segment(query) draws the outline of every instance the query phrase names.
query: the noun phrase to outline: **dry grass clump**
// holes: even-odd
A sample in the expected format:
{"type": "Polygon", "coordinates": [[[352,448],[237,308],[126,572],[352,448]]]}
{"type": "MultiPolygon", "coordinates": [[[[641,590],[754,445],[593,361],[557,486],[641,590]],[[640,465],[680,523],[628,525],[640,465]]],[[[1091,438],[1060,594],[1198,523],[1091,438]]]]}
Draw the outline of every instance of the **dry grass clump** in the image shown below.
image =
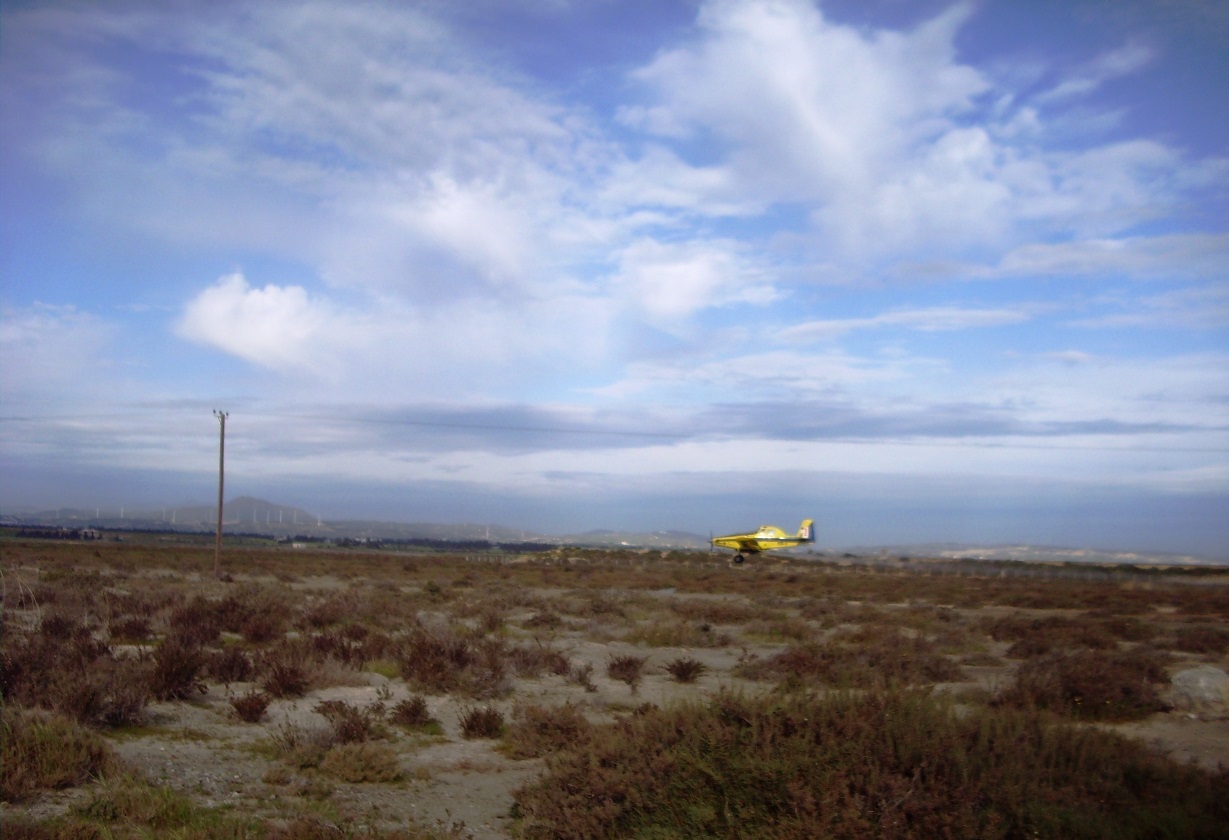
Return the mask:
{"type": "Polygon", "coordinates": [[[1018,669],[1014,683],[995,700],[998,705],[1016,708],[1042,709],[1079,719],[1094,720],[1128,720],[1141,718],[1165,708],[1158,689],[1168,682],[1161,658],[1153,653],[1137,650],[1128,652],[1074,651],[1057,653],[1025,662],[1018,669]]]}
{"type": "Polygon", "coordinates": [[[349,742],[332,747],[323,757],[318,768],[323,773],[349,783],[393,783],[401,780],[404,775],[395,752],[389,745],[365,742],[349,742]]]}
{"type": "Polygon", "coordinates": [[[764,609],[736,601],[725,599],[709,599],[678,598],[670,603],[670,609],[682,618],[691,621],[706,622],[710,624],[743,624],[761,617],[764,609]]]}
{"type": "Polygon", "coordinates": [[[0,799],[6,802],[20,801],[42,791],[58,789],[79,785],[119,769],[118,759],[104,738],[62,715],[22,709],[7,704],[0,708],[0,725],[4,731],[0,743],[0,768],[0,799]]]}
{"type": "Polygon", "coordinates": [[[712,626],[706,622],[695,624],[675,620],[639,623],[628,633],[624,636],[624,641],[655,647],[680,647],[713,648],[727,647],[733,643],[733,639],[729,633],[713,630],[712,626]]]}
{"type": "Polygon", "coordinates": [[[1223,836],[1229,813],[1229,774],[1214,775],[1155,756],[1144,747],[1107,732],[1050,725],[1032,714],[980,709],[957,716],[943,700],[916,692],[876,692],[867,694],[746,698],[723,693],[705,704],[646,710],[608,725],[595,727],[571,749],[547,756],[544,775],[515,794],[521,838],[692,837],[801,838],[827,837],[964,838],[1062,837],[1066,838],[1223,836]]]}

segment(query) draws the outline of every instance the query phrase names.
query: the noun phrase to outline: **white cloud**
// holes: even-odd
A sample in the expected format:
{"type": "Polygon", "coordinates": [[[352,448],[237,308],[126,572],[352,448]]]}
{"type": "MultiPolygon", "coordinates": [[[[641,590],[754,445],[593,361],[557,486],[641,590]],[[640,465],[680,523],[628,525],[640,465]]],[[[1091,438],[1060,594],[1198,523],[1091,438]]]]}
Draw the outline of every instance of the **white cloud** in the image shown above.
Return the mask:
{"type": "Polygon", "coordinates": [[[262,288],[251,288],[242,274],[236,273],[220,278],[217,283],[201,292],[187,304],[177,327],[179,334],[188,339],[213,346],[261,366],[287,371],[305,370],[321,374],[329,367],[329,348],[324,345],[326,327],[338,315],[328,303],[312,299],[301,286],[277,286],[270,284],[262,288]]]}
{"type": "Polygon", "coordinates": [[[770,285],[754,276],[754,272],[734,251],[732,243],[710,242],[666,243],[644,239],[632,243],[619,254],[619,270],[614,282],[653,322],[666,325],[706,308],[734,303],[763,304],[774,300],[777,294],[770,285]]]}
{"type": "Polygon", "coordinates": [[[1035,98],[1042,103],[1050,103],[1087,95],[1097,90],[1106,82],[1138,71],[1154,59],[1156,53],[1149,47],[1140,43],[1130,43],[1097,57],[1053,88],[1035,98]]]}
{"type": "Polygon", "coordinates": [[[36,304],[24,308],[5,307],[0,318],[0,392],[8,406],[33,400],[36,404],[51,399],[67,404],[107,390],[107,382],[119,384],[115,376],[114,343],[117,333],[116,326],[94,315],[71,306],[36,304]]]}
{"type": "Polygon", "coordinates": [[[1189,233],[1145,237],[1085,238],[1072,242],[1026,244],[1005,253],[993,269],[970,269],[972,275],[984,277],[1051,277],[1055,276],[1106,277],[1137,279],[1165,279],[1220,278],[1229,259],[1229,235],[1222,233],[1189,233]]]}
{"type": "Polygon", "coordinates": [[[855,330],[900,327],[925,332],[951,331],[998,326],[1020,323],[1030,319],[1030,313],[1021,309],[987,309],[952,307],[932,307],[922,309],[894,311],[867,318],[835,319],[801,323],[783,330],[778,334],[785,342],[802,342],[834,339],[855,330]]]}

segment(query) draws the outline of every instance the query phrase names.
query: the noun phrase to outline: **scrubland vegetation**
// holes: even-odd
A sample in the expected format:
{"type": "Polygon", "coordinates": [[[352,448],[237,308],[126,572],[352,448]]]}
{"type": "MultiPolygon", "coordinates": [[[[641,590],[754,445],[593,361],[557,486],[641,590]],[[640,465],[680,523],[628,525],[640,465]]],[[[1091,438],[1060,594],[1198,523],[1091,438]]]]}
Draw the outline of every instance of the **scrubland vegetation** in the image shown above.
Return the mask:
{"type": "Polygon", "coordinates": [[[1175,671],[1201,663],[1229,669],[1229,581],[1210,575],[1142,575],[1123,582],[926,573],[924,563],[890,573],[802,560],[773,560],[734,569],[703,554],[567,551],[498,563],[359,551],[231,549],[224,556],[225,580],[212,578],[212,552],[182,545],[82,544],[7,540],[0,545],[4,612],[1,651],[4,837],[402,838],[1229,837],[1229,771],[1175,761],[1153,744],[1124,737],[1115,726],[1169,716],[1166,690],[1175,671]]]}

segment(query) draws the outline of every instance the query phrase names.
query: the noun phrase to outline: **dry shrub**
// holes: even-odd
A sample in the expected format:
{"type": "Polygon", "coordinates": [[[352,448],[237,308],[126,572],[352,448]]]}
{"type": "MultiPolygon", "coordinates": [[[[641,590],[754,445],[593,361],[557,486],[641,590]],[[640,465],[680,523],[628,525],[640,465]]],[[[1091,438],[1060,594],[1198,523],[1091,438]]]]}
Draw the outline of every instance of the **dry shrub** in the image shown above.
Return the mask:
{"type": "Polygon", "coordinates": [[[53,624],[51,631],[24,637],[6,628],[0,653],[0,695],[8,702],[56,711],[84,724],[116,726],[143,722],[149,697],[147,664],[131,659],[117,659],[107,645],[94,639],[81,625],[53,624]]]}
{"type": "Polygon", "coordinates": [[[257,613],[246,618],[242,623],[238,631],[249,644],[265,644],[279,638],[284,634],[286,627],[286,620],[283,613],[257,613]]]}
{"type": "Polygon", "coordinates": [[[1173,648],[1185,652],[1219,655],[1224,655],[1229,648],[1229,631],[1222,627],[1208,625],[1182,626],[1177,632],[1173,648]]]}
{"type": "Polygon", "coordinates": [[[568,659],[563,653],[549,646],[538,643],[531,646],[514,646],[508,650],[508,659],[515,674],[519,677],[531,679],[539,677],[545,672],[560,676],[567,674],[570,666],[568,659]]]}
{"type": "Polygon", "coordinates": [[[309,688],[308,652],[301,643],[287,640],[266,651],[259,659],[259,668],[262,688],[274,697],[281,698],[302,696],[309,688]]]}
{"type": "Polygon", "coordinates": [[[365,742],[341,743],[331,748],[323,757],[319,764],[319,771],[348,783],[392,783],[403,779],[403,774],[396,754],[388,745],[365,742]]]}
{"type": "Polygon", "coordinates": [[[747,623],[743,628],[743,633],[747,636],[756,637],[774,642],[787,641],[801,642],[811,639],[815,636],[815,628],[805,621],[779,618],[773,619],[758,619],[747,623]]]}
{"type": "Polygon", "coordinates": [[[565,676],[569,683],[585,688],[586,692],[593,693],[597,691],[597,686],[592,680],[594,668],[591,663],[584,662],[580,662],[572,665],[565,676]]]}
{"type": "Polygon", "coordinates": [[[995,701],[1000,706],[1043,709],[1081,719],[1096,720],[1127,720],[1141,718],[1165,708],[1158,689],[1168,681],[1161,659],[1154,654],[1142,651],[1120,652],[1075,651],[1054,654],[1025,662],[1018,669],[1015,682],[995,701]]]}
{"type": "Polygon", "coordinates": [[[743,624],[763,616],[763,608],[750,606],[742,603],[723,599],[689,599],[679,598],[671,601],[669,605],[671,610],[681,617],[691,621],[700,621],[712,624],[743,624]]]}
{"type": "Polygon", "coordinates": [[[203,597],[197,596],[185,604],[173,610],[168,618],[169,633],[188,644],[203,646],[214,644],[220,637],[222,625],[217,606],[203,597]]]}
{"type": "Polygon", "coordinates": [[[487,738],[498,738],[503,732],[505,722],[503,713],[493,706],[465,708],[461,710],[459,718],[462,734],[466,739],[487,738]]]}
{"type": "Polygon", "coordinates": [[[207,675],[220,682],[227,684],[234,682],[245,682],[251,677],[253,670],[252,662],[247,653],[238,648],[228,647],[218,651],[214,652],[207,657],[205,668],[207,675]]]}
{"type": "Polygon", "coordinates": [[[236,714],[243,721],[249,723],[257,723],[263,719],[271,700],[270,696],[263,692],[253,689],[242,695],[231,699],[230,703],[236,714]]]}
{"type": "Polygon", "coordinates": [[[546,707],[534,704],[518,705],[513,710],[513,721],[506,734],[507,752],[512,758],[521,759],[538,757],[570,747],[587,738],[592,725],[578,708],[570,704],[554,707],[546,707]]]}
{"type": "Polygon", "coordinates": [[[300,769],[304,769],[318,766],[326,753],[336,744],[332,728],[303,726],[287,720],[275,728],[268,731],[275,750],[284,762],[300,769]]]}
{"type": "Polygon", "coordinates": [[[702,705],[681,705],[663,711],[649,708],[609,725],[595,726],[570,749],[546,756],[544,774],[514,794],[521,835],[529,840],[622,837],[862,838],[985,838],[1222,837],[1229,817],[1229,773],[1213,775],[1153,754],[1144,746],[1105,731],[1048,724],[1036,715],[1000,710],[973,710],[957,715],[946,701],[921,692],[874,692],[851,694],[769,696],[751,699],[722,694],[702,705]]]}
{"type": "Polygon", "coordinates": [[[7,802],[21,801],[43,791],[76,786],[118,769],[119,762],[109,744],[99,735],[83,728],[72,720],[58,714],[27,710],[6,704],[0,710],[0,724],[4,730],[0,749],[3,771],[0,775],[0,798],[7,802]]]}
{"type": "Polygon", "coordinates": [[[677,683],[692,683],[707,671],[707,667],[702,663],[690,657],[684,657],[673,660],[665,666],[666,670],[677,683]]]}
{"type": "Polygon", "coordinates": [[[630,643],[658,647],[719,648],[729,646],[734,641],[728,632],[715,632],[709,623],[692,624],[676,621],[654,622],[637,624],[623,639],[630,643]]]}
{"type": "Polygon", "coordinates": [[[128,616],[108,623],[108,634],[112,642],[131,643],[137,643],[147,641],[153,634],[152,625],[149,619],[143,616],[128,616]]]}
{"type": "Polygon", "coordinates": [[[318,702],[313,709],[325,718],[333,730],[335,742],[343,744],[362,742],[374,738],[384,737],[387,733],[382,723],[384,708],[380,703],[363,708],[343,700],[326,700],[318,702]]]}
{"type": "Polygon", "coordinates": [[[300,625],[312,629],[321,629],[334,625],[338,625],[353,615],[356,606],[352,595],[346,594],[332,595],[307,606],[302,615],[300,625]]]}
{"type": "Polygon", "coordinates": [[[736,675],[750,679],[778,679],[793,683],[820,682],[826,685],[842,687],[868,687],[895,684],[933,683],[958,679],[962,673],[957,665],[937,651],[932,643],[920,637],[906,635],[892,628],[882,629],[863,628],[855,633],[836,637],[828,643],[808,643],[794,646],[766,659],[748,659],[735,668],[736,675]]]}
{"type": "Polygon", "coordinates": [[[648,657],[639,657],[632,655],[616,655],[609,659],[607,665],[607,677],[626,683],[633,694],[637,693],[639,684],[642,679],[644,667],[648,657]]]}
{"type": "Polygon", "coordinates": [[[510,690],[506,665],[507,652],[502,642],[496,639],[465,639],[448,633],[418,630],[400,644],[396,654],[403,678],[415,689],[429,693],[456,693],[467,697],[483,698],[504,695],[510,690]]]}
{"type": "Polygon", "coordinates": [[[394,705],[390,711],[390,720],[398,725],[414,728],[426,727],[436,722],[430,715],[426,699],[419,695],[413,695],[394,705]]]}
{"type": "Polygon", "coordinates": [[[1076,619],[1056,616],[1037,619],[1007,617],[988,622],[987,630],[996,641],[1012,641],[1007,652],[1008,656],[1024,658],[1042,655],[1054,651],[1084,648],[1098,650],[1107,650],[1117,647],[1116,640],[1102,623],[1084,618],[1076,619]]]}
{"type": "Polygon", "coordinates": [[[563,619],[556,613],[550,610],[546,610],[534,614],[524,622],[523,626],[528,629],[558,629],[564,625],[563,619]]]}
{"type": "Polygon", "coordinates": [[[206,693],[206,687],[200,677],[208,659],[199,646],[177,637],[172,637],[164,640],[154,653],[149,685],[151,694],[159,700],[183,700],[197,693],[206,693]]]}

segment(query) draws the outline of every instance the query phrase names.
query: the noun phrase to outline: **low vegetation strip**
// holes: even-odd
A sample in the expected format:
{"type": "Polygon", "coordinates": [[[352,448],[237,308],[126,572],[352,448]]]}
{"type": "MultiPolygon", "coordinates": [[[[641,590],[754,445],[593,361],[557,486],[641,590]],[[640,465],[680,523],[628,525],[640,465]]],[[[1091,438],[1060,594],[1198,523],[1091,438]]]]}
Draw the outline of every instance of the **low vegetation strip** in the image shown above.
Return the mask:
{"type": "Polygon", "coordinates": [[[949,705],[922,692],[887,692],[751,697],[722,693],[702,705],[681,705],[665,710],[646,708],[612,725],[595,727],[570,750],[549,757],[543,778],[516,793],[520,837],[530,840],[667,837],[814,838],[1015,838],[1176,838],[1229,836],[1229,771],[1214,775],[1169,761],[1112,733],[1054,723],[1033,713],[986,709],[959,715],[949,705]]]}

